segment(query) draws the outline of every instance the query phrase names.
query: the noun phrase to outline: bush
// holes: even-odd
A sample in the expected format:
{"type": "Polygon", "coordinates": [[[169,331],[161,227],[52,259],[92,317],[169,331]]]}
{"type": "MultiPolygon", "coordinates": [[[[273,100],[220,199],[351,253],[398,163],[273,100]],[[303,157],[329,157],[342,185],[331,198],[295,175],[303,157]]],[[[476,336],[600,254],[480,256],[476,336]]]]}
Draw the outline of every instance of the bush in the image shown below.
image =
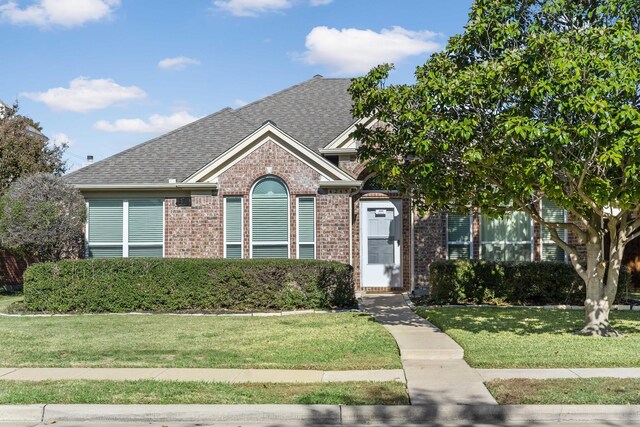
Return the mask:
{"type": "MultiPolygon", "coordinates": [[[[502,303],[528,305],[561,304],[582,305],[585,298],[585,285],[572,266],[561,262],[498,262],[483,260],[450,260],[433,262],[430,267],[430,302],[437,304],[483,304],[502,303]]],[[[629,272],[624,267],[620,274],[619,287],[617,300],[625,295],[630,282],[629,272]]]]}
{"type": "Polygon", "coordinates": [[[24,292],[26,308],[30,311],[61,312],[198,311],[252,311],[356,307],[351,265],[327,261],[279,260],[171,259],[145,258],[113,258],[108,259],[69,260],[31,265],[25,273],[24,292]]]}

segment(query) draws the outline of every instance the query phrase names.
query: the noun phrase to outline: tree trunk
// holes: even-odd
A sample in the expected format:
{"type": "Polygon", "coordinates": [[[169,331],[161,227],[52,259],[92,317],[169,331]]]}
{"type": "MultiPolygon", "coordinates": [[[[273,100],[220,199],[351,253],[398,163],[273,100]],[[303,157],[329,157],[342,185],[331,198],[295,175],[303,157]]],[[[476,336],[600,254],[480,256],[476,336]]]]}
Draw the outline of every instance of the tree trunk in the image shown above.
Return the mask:
{"type": "MultiPolygon", "coordinates": [[[[590,233],[589,240],[586,246],[587,250],[586,283],[586,298],[584,303],[585,317],[585,326],[577,333],[581,335],[599,336],[606,337],[619,336],[618,332],[613,329],[609,322],[609,312],[615,298],[617,290],[619,267],[619,259],[610,259],[609,263],[605,260],[602,245],[602,239],[600,235],[590,233]],[[605,271],[607,278],[605,283],[605,271]]],[[[610,253],[613,257],[618,258],[615,254],[610,253]]]]}

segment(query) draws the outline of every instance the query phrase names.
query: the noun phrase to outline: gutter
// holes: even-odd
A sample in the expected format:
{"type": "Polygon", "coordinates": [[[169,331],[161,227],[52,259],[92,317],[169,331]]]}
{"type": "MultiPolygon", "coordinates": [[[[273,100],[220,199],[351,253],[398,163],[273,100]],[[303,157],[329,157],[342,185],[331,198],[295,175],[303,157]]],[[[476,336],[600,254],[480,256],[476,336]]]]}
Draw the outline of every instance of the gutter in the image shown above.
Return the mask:
{"type": "Polygon", "coordinates": [[[328,149],[324,148],[319,150],[320,153],[324,155],[350,155],[357,154],[357,149],[355,148],[342,148],[328,149]]]}
{"type": "Polygon", "coordinates": [[[108,191],[117,190],[138,191],[161,190],[216,190],[218,187],[217,183],[163,183],[161,184],[70,184],[75,188],[82,191],[92,190],[93,191],[108,191]]]}
{"type": "Polygon", "coordinates": [[[322,188],[339,188],[356,189],[360,189],[364,181],[356,180],[352,181],[340,180],[337,181],[320,181],[319,185],[321,189],[322,188]]]}

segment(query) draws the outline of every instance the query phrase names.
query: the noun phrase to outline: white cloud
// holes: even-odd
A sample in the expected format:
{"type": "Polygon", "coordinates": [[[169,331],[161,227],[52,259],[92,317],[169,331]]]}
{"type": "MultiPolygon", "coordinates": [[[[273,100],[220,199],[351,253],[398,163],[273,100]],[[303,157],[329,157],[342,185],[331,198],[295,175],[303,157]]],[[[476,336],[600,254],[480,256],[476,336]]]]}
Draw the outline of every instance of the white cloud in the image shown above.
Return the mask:
{"type": "Polygon", "coordinates": [[[214,0],[213,5],[220,9],[227,11],[236,16],[256,16],[262,13],[278,11],[289,8],[293,5],[294,1],[292,0],[214,0]]]}
{"type": "Polygon", "coordinates": [[[305,45],[307,49],[302,56],[303,60],[312,65],[319,65],[328,67],[333,73],[343,75],[355,75],[363,73],[379,63],[396,62],[411,56],[422,55],[436,51],[442,47],[435,40],[440,36],[436,33],[428,31],[410,31],[398,26],[378,32],[351,28],[341,30],[324,26],[320,26],[312,29],[307,36],[305,45]]]}
{"type": "Polygon", "coordinates": [[[314,7],[317,6],[327,5],[333,2],[333,0],[309,0],[309,4],[314,7]]]}
{"type": "Polygon", "coordinates": [[[120,5],[120,0],[39,0],[26,7],[22,8],[15,1],[11,1],[0,4],[0,18],[19,25],[33,25],[45,28],[53,26],[72,27],[81,25],[87,22],[98,21],[109,17],[115,8],[120,5]]]}
{"type": "Polygon", "coordinates": [[[100,120],[93,125],[95,129],[107,132],[151,133],[163,132],[167,132],[192,122],[198,119],[186,112],[180,112],[169,116],[164,116],[156,114],[150,116],[147,121],[139,118],[131,119],[119,119],[114,122],[110,122],[105,120],[100,120]]]}
{"type": "Polygon", "coordinates": [[[179,70],[183,69],[188,65],[199,65],[200,61],[199,60],[183,56],[177,56],[179,57],[166,58],[158,62],[158,67],[162,69],[174,69],[179,70]]]}
{"type": "Polygon", "coordinates": [[[109,79],[91,79],[84,77],[78,77],[70,82],[69,88],[58,87],[50,89],[45,92],[33,92],[20,94],[28,98],[44,103],[54,110],[61,110],[79,112],[85,112],[105,108],[117,103],[146,97],[146,93],[137,86],[131,86],[125,87],[120,85],[109,79]]]}
{"type": "Polygon", "coordinates": [[[75,143],[69,136],[64,133],[60,132],[61,133],[55,133],[50,140],[50,144],[57,147],[63,145],[61,144],[65,144],[69,147],[73,146],[75,143]]]}
{"type": "Polygon", "coordinates": [[[242,107],[248,104],[248,102],[242,99],[235,99],[233,102],[234,105],[238,107],[242,107]]]}

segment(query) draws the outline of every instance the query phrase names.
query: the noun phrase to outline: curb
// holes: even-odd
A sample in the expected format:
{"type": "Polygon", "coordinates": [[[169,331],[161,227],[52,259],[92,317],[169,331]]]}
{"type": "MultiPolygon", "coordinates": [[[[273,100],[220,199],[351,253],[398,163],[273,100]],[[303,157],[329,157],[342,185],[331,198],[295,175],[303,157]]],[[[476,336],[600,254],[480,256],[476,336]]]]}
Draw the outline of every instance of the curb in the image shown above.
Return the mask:
{"type": "Polygon", "coordinates": [[[445,423],[454,421],[499,422],[593,422],[640,421],[640,405],[453,405],[375,406],[311,405],[57,405],[0,405],[0,422],[42,422],[47,424],[57,422],[122,421],[171,422],[295,422],[307,425],[325,424],[350,426],[371,423],[386,423],[417,424],[427,422],[445,423]]]}

